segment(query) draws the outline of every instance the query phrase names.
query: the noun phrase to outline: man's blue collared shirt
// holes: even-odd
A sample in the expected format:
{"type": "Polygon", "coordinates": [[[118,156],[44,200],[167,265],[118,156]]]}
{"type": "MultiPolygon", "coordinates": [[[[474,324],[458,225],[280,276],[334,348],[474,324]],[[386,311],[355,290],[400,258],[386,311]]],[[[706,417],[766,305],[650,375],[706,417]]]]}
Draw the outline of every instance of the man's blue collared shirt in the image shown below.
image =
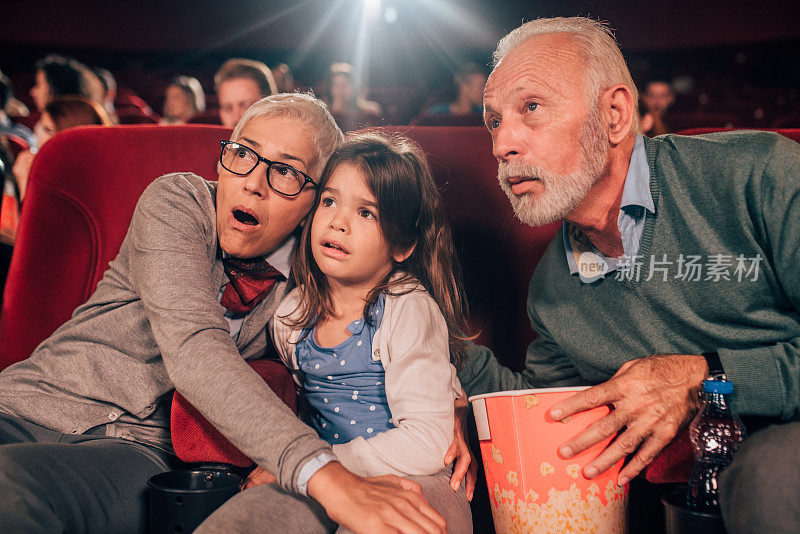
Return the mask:
{"type": "MultiPolygon", "coordinates": [[[[639,134],[636,138],[623,190],[618,221],[618,227],[622,238],[624,254],[623,258],[610,258],[606,256],[592,245],[592,251],[608,264],[608,272],[614,271],[624,262],[624,257],[632,258],[638,253],[645,223],[647,211],[655,214],[655,207],[650,188],[650,174],[644,144],[643,136],[639,134]]],[[[576,275],[579,271],[568,236],[569,226],[565,220],[562,228],[563,240],[570,273],[576,275]]]]}

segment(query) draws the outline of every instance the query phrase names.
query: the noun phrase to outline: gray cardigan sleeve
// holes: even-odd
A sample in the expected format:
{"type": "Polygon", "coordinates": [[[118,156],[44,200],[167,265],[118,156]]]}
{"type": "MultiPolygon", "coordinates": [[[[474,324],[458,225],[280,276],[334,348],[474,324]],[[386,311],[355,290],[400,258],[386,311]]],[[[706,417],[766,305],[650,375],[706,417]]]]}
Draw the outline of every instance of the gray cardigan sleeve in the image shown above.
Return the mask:
{"type": "Polygon", "coordinates": [[[139,201],[130,227],[131,253],[129,259],[132,286],[140,297],[169,377],[176,389],[240,450],[277,477],[282,487],[295,492],[297,476],[304,463],[329,447],[314,431],[299,420],[244,361],[230,336],[228,326],[217,298],[219,287],[214,287],[211,275],[217,252],[214,199],[200,177],[174,174],[162,177],[148,188],[139,201]]]}

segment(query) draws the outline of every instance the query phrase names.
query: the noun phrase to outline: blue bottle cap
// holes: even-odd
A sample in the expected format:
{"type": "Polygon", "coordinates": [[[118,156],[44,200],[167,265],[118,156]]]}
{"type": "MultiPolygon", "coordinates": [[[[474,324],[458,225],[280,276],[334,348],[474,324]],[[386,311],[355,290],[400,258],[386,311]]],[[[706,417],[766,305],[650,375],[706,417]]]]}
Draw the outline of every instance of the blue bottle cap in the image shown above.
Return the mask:
{"type": "Polygon", "coordinates": [[[704,380],[702,384],[702,388],[703,392],[713,393],[728,394],[733,393],[734,389],[733,383],[729,381],[717,380],[704,380]]]}

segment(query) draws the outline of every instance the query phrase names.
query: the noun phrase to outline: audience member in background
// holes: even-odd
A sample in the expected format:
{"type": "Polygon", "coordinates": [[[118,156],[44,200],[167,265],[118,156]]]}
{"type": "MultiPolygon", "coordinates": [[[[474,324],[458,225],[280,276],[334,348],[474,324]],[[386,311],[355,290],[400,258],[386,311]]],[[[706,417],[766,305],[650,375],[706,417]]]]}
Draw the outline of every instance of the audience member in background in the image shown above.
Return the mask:
{"type": "Polygon", "coordinates": [[[294,79],[290,67],[285,63],[279,63],[272,68],[271,71],[277,87],[277,91],[282,93],[285,92],[293,92],[295,89],[294,79]]]}
{"type": "Polygon", "coordinates": [[[369,101],[360,97],[352,66],[347,63],[333,63],[330,68],[328,78],[328,97],[327,102],[332,114],[342,130],[346,132],[366,127],[375,126],[381,122],[382,116],[382,108],[377,102],[369,101]]]}
{"type": "Polygon", "coordinates": [[[215,88],[218,98],[221,124],[229,128],[233,128],[249,107],[262,98],[277,93],[276,85],[272,72],[264,63],[249,59],[233,58],[226,61],[220,68],[214,76],[215,88]]]}
{"type": "Polygon", "coordinates": [[[668,110],[675,101],[675,95],[669,83],[662,80],[653,80],[648,83],[642,96],[642,101],[647,111],[652,117],[652,124],[643,124],[642,132],[650,137],[671,132],[664,118],[668,110]],[[651,126],[645,130],[644,125],[651,126]]]}
{"type": "Polygon", "coordinates": [[[106,69],[101,67],[96,67],[92,69],[94,73],[98,78],[101,83],[103,90],[103,101],[102,103],[105,110],[114,123],[118,123],[116,111],[114,104],[117,94],[117,83],[112,73],[106,69]]]}
{"type": "Polygon", "coordinates": [[[23,125],[14,123],[6,112],[8,104],[14,100],[13,86],[9,78],[0,71],[0,141],[8,151],[10,150],[7,141],[7,136],[13,136],[22,140],[30,147],[36,147],[36,140],[32,130],[23,125]]]}
{"type": "Polygon", "coordinates": [[[647,133],[654,129],[656,120],[652,112],[650,112],[645,104],[640,97],[638,102],[639,120],[640,132],[651,135],[647,133]]]}
{"type": "Polygon", "coordinates": [[[2,297],[4,286],[13,252],[13,245],[15,237],[15,231],[5,229],[7,217],[12,221],[18,220],[18,206],[15,185],[11,171],[12,154],[4,146],[0,144],[0,184],[3,188],[2,193],[2,204],[0,204],[0,300],[2,297]],[[9,188],[11,195],[6,202],[5,188],[9,188]]]}
{"type": "Polygon", "coordinates": [[[103,100],[103,93],[102,84],[95,74],[85,65],[72,58],[51,54],[40,60],[36,66],[35,84],[29,92],[38,110],[43,111],[46,105],[54,99],[63,96],[74,95],[81,96],[89,100],[102,104],[103,100]]]}
{"type": "Polygon", "coordinates": [[[18,190],[11,171],[13,158],[12,154],[4,145],[0,144],[0,183],[3,187],[0,205],[0,295],[2,291],[10,259],[9,245],[13,245],[19,214],[18,190]]]}
{"type": "Polygon", "coordinates": [[[189,76],[177,76],[170,81],[166,89],[163,112],[162,124],[185,124],[193,117],[199,113],[205,111],[205,96],[201,84],[196,78],[189,76]]]}
{"type": "MultiPolygon", "coordinates": [[[[8,78],[0,71],[0,184],[2,184],[2,200],[0,204],[0,243],[9,244],[13,243],[19,214],[19,197],[17,184],[11,171],[14,160],[14,152],[11,146],[11,138],[21,142],[19,146],[26,144],[30,147],[36,147],[36,139],[32,131],[27,127],[13,123],[5,112],[7,104],[13,97],[12,84],[8,78]]],[[[8,256],[3,248],[2,259],[3,272],[0,276],[3,280],[8,256]]]]}
{"type": "Polygon", "coordinates": [[[445,102],[434,104],[427,110],[427,114],[451,114],[455,115],[476,114],[481,114],[483,110],[483,92],[487,77],[483,69],[475,63],[467,63],[456,72],[454,79],[458,92],[455,100],[449,103],[445,102]]]}
{"type": "MultiPolygon", "coordinates": [[[[66,96],[52,101],[46,105],[35,128],[38,146],[41,147],[57,133],[71,127],[83,125],[112,125],[111,120],[102,106],[85,98],[76,96],[66,96]]],[[[13,167],[13,173],[16,183],[18,194],[18,205],[21,205],[26,193],[30,169],[35,156],[34,152],[27,150],[18,155],[13,167]]],[[[3,205],[7,204],[4,198],[3,205]]]]}

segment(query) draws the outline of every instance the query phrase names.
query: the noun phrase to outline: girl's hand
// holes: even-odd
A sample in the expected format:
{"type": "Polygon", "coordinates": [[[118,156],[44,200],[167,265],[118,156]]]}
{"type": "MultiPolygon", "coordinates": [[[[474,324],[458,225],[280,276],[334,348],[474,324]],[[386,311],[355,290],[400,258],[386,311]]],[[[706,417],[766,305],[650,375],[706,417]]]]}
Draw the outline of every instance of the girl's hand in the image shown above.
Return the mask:
{"type": "Polygon", "coordinates": [[[277,482],[277,478],[270,473],[258,465],[247,477],[242,483],[240,487],[242,491],[259,485],[277,482]]]}
{"type": "Polygon", "coordinates": [[[467,430],[468,402],[466,393],[462,388],[462,395],[455,402],[455,413],[454,438],[445,455],[444,464],[448,465],[456,460],[450,482],[452,489],[457,492],[462,480],[466,478],[466,493],[468,501],[472,500],[476,483],[478,466],[471,454],[466,441],[467,430]]]}

